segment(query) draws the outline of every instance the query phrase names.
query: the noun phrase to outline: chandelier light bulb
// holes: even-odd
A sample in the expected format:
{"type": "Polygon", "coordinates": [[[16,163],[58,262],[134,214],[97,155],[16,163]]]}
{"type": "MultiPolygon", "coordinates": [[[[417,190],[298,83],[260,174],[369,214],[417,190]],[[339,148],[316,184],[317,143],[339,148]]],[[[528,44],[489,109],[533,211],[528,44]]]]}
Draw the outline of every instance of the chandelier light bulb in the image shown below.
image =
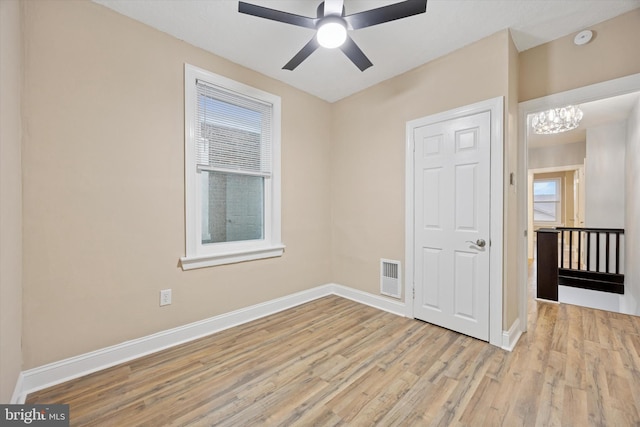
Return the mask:
{"type": "Polygon", "coordinates": [[[578,127],[580,122],[583,117],[583,114],[579,107],[570,105],[565,107],[552,109],[538,113],[533,116],[531,124],[533,129],[536,134],[555,134],[567,131],[572,130],[578,127]]]}
{"type": "Polygon", "coordinates": [[[337,17],[328,17],[323,20],[318,29],[316,37],[318,42],[322,47],[329,48],[335,48],[341,46],[346,41],[347,33],[346,25],[342,19],[336,16],[337,17]]]}

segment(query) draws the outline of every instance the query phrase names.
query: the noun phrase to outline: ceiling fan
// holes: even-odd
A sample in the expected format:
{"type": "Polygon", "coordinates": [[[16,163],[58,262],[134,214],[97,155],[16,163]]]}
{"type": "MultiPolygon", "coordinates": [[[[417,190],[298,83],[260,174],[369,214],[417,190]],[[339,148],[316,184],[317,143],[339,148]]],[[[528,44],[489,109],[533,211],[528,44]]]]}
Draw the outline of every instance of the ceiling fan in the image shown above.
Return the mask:
{"type": "Polygon", "coordinates": [[[427,0],[409,0],[348,15],[345,15],[344,0],[325,0],[317,7],[317,18],[312,18],[239,1],[239,12],[267,19],[316,30],[316,34],[282,69],[293,70],[316,50],[320,46],[330,48],[339,47],[352,62],[362,71],[373,65],[367,57],[347,33],[348,30],[356,30],[419,14],[426,12],[427,0]]]}

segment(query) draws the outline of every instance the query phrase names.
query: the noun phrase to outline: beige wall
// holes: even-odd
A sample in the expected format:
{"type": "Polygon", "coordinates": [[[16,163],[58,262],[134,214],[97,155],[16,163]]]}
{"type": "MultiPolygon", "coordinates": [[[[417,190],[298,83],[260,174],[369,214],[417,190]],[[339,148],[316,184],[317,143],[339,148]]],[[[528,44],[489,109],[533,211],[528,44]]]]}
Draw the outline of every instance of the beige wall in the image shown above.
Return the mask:
{"type": "MultiPolygon", "coordinates": [[[[405,127],[407,121],[488,99],[509,94],[509,65],[510,37],[508,31],[503,31],[448,55],[335,103],[333,107],[333,131],[331,175],[332,183],[332,253],[334,281],[374,294],[379,294],[379,259],[386,258],[401,260],[404,266],[405,222],[405,127]]],[[[510,113],[517,102],[514,95],[506,100],[510,113]]]]}
{"type": "Polygon", "coordinates": [[[517,190],[519,148],[518,141],[518,101],[519,61],[518,52],[512,39],[508,37],[508,89],[506,94],[505,125],[504,180],[504,215],[503,278],[503,329],[508,331],[519,316],[519,306],[520,294],[518,285],[519,267],[519,251],[522,247],[523,233],[518,230],[518,211],[519,203],[517,190]],[[512,184],[509,175],[513,174],[514,180],[512,184]]]}
{"type": "Polygon", "coordinates": [[[21,339],[22,329],[22,260],[21,141],[20,113],[21,109],[21,75],[22,71],[21,48],[20,3],[16,0],[1,0],[0,5],[0,188],[0,382],[0,403],[9,403],[22,365],[21,339]]]}
{"type": "Polygon", "coordinates": [[[34,367],[331,282],[329,196],[330,104],[194,47],[93,3],[32,1],[25,4],[24,137],[24,369],[34,367]],[[183,66],[186,62],[282,97],[282,204],[284,257],[190,271],[179,269],[178,258],[184,255],[184,155],[183,66]],[[159,308],[159,289],[173,288],[173,305],[159,308]]]}
{"type": "Polygon", "coordinates": [[[528,165],[529,169],[534,169],[554,167],[569,166],[584,164],[584,160],[586,156],[586,141],[533,148],[529,148],[528,159],[528,165]]]}
{"type": "Polygon", "coordinates": [[[626,312],[640,315],[640,263],[634,260],[640,259],[640,230],[638,218],[640,218],[640,198],[638,194],[640,187],[640,98],[633,109],[627,121],[627,131],[625,165],[625,191],[627,196],[625,206],[625,259],[630,261],[625,266],[625,294],[621,302],[621,308],[626,312]]]}
{"type": "Polygon", "coordinates": [[[520,53],[520,63],[519,98],[520,102],[633,74],[640,73],[640,58],[638,42],[640,38],[640,8],[589,28],[594,31],[594,37],[590,43],[582,46],[576,46],[573,42],[575,33],[520,53]]]}

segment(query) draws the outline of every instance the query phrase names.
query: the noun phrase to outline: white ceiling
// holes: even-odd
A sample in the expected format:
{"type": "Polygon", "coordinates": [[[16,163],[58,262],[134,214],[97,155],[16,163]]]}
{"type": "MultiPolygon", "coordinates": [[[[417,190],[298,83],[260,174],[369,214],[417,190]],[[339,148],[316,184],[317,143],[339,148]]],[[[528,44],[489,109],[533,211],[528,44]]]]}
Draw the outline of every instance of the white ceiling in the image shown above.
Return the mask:
{"type": "MultiPolygon", "coordinates": [[[[339,49],[319,49],[293,71],[280,69],[314,36],[314,30],[294,26],[238,13],[238,0],[93,0],[93,1],[194,45],[331,102],[335,101],[418,66],[506,28],[510,28],[517,48],[522,51],[566,35],[571,34],[640,6],[640,0],[428,0],[427,13],[350,32],[351,37],[375,65],[361,73],[339,49]]],[[[296,14],[315,17],[320,0],[245,0],[248,2],[296,14]]],[[[400,0],[345,0],[346,15],[395,3],[400,0]]]]}
{"type": "MultiPolygon", "coordinates": [[[[527,128],[527,142],[529,148],[536,148],[569,143],[582,142],[586,141],[586,130],[594,127],[626,121],[635,105],[637,105],[640,98],[640,91],[580,104],[579,106],[583,112],[583,117],[578,128],[574,130],[554,135],[536,135],[531,128],[527,128]]],[[[559,105],[556,107],[561,107],[564,105],[559,105]]]]}

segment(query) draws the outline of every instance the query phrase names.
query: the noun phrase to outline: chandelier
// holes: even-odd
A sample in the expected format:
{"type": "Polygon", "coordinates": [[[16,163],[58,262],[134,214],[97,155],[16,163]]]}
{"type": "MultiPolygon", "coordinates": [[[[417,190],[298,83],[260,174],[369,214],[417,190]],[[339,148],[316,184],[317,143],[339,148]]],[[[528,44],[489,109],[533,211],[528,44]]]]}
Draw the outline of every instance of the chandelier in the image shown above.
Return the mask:
{"type": "Polygon", "coordinates": [[[583,116],[583,114],[579,107],[570,105],[565,107],[552,109],[534,114],[532,121],[532,128],[536,134],[555,134],[571,130],[577,128],[583,116]]]}

